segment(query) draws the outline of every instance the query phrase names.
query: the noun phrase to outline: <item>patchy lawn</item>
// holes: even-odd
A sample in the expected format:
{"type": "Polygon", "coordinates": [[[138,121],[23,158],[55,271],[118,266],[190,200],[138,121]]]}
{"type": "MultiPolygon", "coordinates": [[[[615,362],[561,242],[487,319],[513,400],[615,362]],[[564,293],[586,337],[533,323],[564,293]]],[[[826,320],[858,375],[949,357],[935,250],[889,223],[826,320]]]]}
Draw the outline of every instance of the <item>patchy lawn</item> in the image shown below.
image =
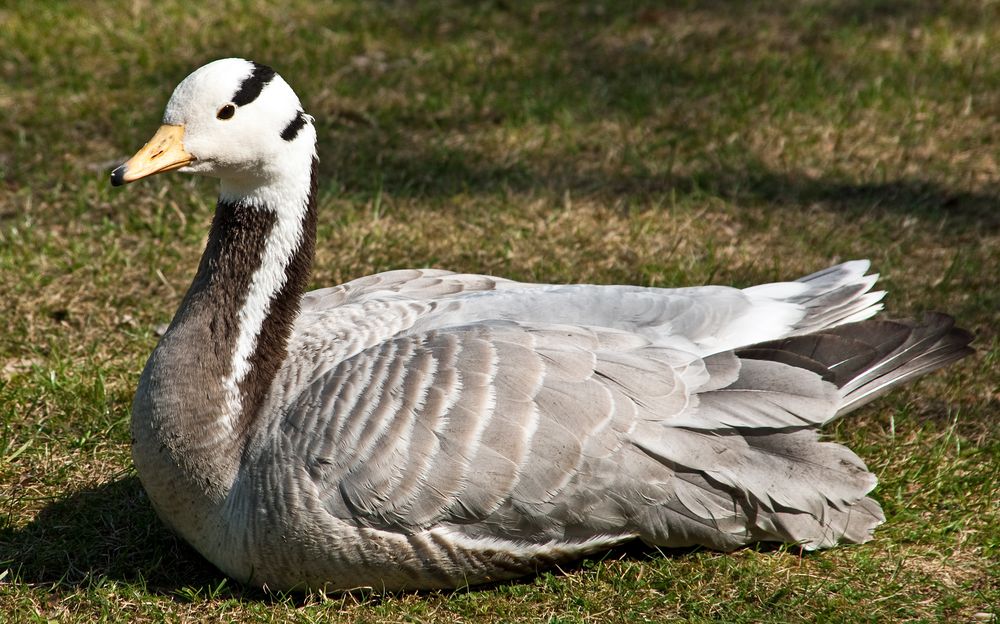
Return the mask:
{"type": "Polygon", "coordinates": [[[997,621],[1000,601],[1000,417],[1000,7],[989,0],[909,3],[893,0],[771,3],[765,2],[314,2],[226,1],[225,11],[184,2],[82,3],[7,2],[0,10],[0,617],[6,621],[596,622],[619,621],[997,621]],[[129,460],[129,407],[138,373],[193,275],[214,206],[214,183],[175,174],[113,191],[107,172],[149,138],[175,83],[209,59],[235,55],[271,64],[293,85],[319,124],[323,175],[316,287],[389,268],[431,266],[530,280],[658,285],[748,284],[796,277],[845,259],[868,257],[883,277],[889,315],[910,316],[925,310],[946,310],[977,335],[977,355],[853,414],[828,432],[857,451],[878,475],[887,521],[870,544],[802,555],[794,548],[747,549],[731,554],[626,548],[520,582],[447,594],[270,596],[236,586],[167,532],[145,500],[129,460]]]}

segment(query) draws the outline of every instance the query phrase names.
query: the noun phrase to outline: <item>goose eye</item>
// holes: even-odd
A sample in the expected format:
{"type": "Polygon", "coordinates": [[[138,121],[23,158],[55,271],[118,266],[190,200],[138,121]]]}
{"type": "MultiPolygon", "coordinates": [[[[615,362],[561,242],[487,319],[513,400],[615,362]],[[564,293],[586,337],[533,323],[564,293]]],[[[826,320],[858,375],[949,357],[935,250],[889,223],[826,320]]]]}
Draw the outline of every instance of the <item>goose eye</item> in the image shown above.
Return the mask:
{"type": "Polygon", "coordinates": [[[226,104],[219,109],[217,113],[217,118],[221,120],[225,120],[231,118],[234,114],[236,109],[235,105],[231,104],[226,104]]]}

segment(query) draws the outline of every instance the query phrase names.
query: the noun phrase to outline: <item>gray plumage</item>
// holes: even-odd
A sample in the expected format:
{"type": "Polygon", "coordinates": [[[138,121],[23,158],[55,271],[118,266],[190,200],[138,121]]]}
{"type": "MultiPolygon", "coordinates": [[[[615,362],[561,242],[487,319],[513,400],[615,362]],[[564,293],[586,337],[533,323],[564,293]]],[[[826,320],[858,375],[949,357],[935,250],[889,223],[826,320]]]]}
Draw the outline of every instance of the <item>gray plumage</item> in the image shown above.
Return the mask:
{"type": "Polygon", "coordinates": [[[133,404],[133,458],[151,501],[164,521],[225,572],[244,582],[273,588],[446,588],[511,578],[631,539],[664,546],[700,545],[725,551],[760,540],[797,543],[808,549],[867,541],[884,516],[869,494],[877,480],[849,448],[820,439],[819,427],[897,385],[968,355],[970,336],[944,315],[929,315],[919,322],[868,320],[882,308],[867,261],[848,262],[796,280],[741,289],[716,286],[668,289],[629,286],[543,285],[435,270],[400,270],[368,276],[337,287],[305,293],[315,231],[315,128],[284,80],[265,67],[230,58],[203,67],[182,83],[171,99],[159,141],[114,172],[116,184],[179,166],[223,178],[222,196],[202,265],[173,322],[147,363],[133,404]],[[236,93],[254,96],[223,116],[214,116],[236,93]]]}
{"type": "MultiPolygon", "coordinates": [[[[431,271],[394,272],[307,295],[290,354],[313,350],[317,359],[292,357],[276,381],[277,392],[265,409],[285,412],[251,445],[261,451],[246,458],[246,467],[283,473],[247,478],[247,499],[262,495],[253,486],[299,474],[304,481],[267,497],[310,502],[311,512],[356,531],[400,540],[402,562],[340,552],[332,539],[310,585],[350,576],[349,586],[444,587],[501,579],[634,537],[662,546],[700,545],[726,550],[759,540],[797,542],[810,549],[865,541],[884,518],[876,501],[866,497],[877,481],[857,456],[841,445],[820,441],[818,427],[894,384],[966,355],[969,336],[938,314],[921,322],[866,321],[817,330],[815,323],[832,323],[874,312],[866,263],[848,263],[821,280],[805,279],[810,289],[791,298],[803,316],[785,330],[794,336],[733,351],[731,341],[707,347],[758,306],[779,309],[789,300],[751,301],[744,291],[718,287],[672,290],[587,286],[549,287],[431,271]]],[[[278,586],[300,583],[303,553],[260,542],[252,549],[280,555],[278,586]]],[[[797,291],[797,285],[771,285],[766,292],[797,291]]]]}

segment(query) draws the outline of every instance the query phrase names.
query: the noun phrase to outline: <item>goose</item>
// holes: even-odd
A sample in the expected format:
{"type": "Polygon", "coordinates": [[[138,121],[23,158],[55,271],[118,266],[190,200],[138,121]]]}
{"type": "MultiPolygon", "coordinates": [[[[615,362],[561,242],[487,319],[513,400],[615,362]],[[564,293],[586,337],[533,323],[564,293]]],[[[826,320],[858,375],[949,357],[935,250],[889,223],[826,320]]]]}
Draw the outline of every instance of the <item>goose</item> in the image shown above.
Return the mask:
{"type": "Polygon", "coordinates": [[[114,186],[173,170],[217,177],[221,188],[207,243],[192,284],[142,372],[132,407],[132,451],[135,468],[152,506],[165,524],[229,577],[270,590],[349,589],[409,590],[453,588],[519,577],[636,539],[662,547],[698,546],[727,551],[762,540],[795,544],[807,550],[868,541],[884,518],[880,505],[868,495],[877,479],[850,449],[820,437],[821,427],[900,384],[969,355],[971,337],[944,314],[931,313],[916,321],[871,319],[883,306],[867,261],[849,261],[792,281],[738,288],[709,286],[667,289],[620,285],[549,285],[431,269],[393,270],[306,293],[316,244],[317,130],[291,87],[270,67],[241,59],[222,59],[196,69],[175,88],[154,138],[110,175],[114,186]]]}

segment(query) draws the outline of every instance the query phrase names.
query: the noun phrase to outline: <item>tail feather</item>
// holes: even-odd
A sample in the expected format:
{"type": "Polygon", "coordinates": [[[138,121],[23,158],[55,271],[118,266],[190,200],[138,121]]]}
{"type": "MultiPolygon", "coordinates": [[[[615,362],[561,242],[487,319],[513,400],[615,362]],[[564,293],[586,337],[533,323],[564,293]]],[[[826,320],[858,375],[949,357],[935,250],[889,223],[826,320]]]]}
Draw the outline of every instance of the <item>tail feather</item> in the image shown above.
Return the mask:
{"type": "Polygon", "coordinates": [[[879,278],[878,274],[865,275],[871,266],[868,260],[855,260],[831,267],[803,277],[796,281],[809,285],[809,290],[790,301],[801,304],[806,310],[806,316],[795,325],[794,332],[798,336],[826,328],[868,319],[882,309],[881,301],[885,295],[885,291],[877,291],[869,292],[879,278]]]}
{"type": "Polygon", "coordinates": [[[867,495],[877,482],[860,458],[843,445],[821,440],[820,426],[899,385],[970,354],[971,334],[955,327],[952,318],[941,314],[927,314],[920,322],[868,320],[765,343],[709,358],[710,368],[721,370],[738,365],[737,379],[697,394],[698,400],[685,417],[645,423],[634,431],[634,445],[676,475],[673,496],[663,506],[649,506],[637,528],[642,539],[665,546],[696,542],[717,549],[729,549],[754,541],[796,542],[808,549],[829,547],[842,542],[861,543],[869,540],[884,516],[878,503],[867,495]],[[671,427],[669,434],[662,433],[663,425],[671,427]]]}

